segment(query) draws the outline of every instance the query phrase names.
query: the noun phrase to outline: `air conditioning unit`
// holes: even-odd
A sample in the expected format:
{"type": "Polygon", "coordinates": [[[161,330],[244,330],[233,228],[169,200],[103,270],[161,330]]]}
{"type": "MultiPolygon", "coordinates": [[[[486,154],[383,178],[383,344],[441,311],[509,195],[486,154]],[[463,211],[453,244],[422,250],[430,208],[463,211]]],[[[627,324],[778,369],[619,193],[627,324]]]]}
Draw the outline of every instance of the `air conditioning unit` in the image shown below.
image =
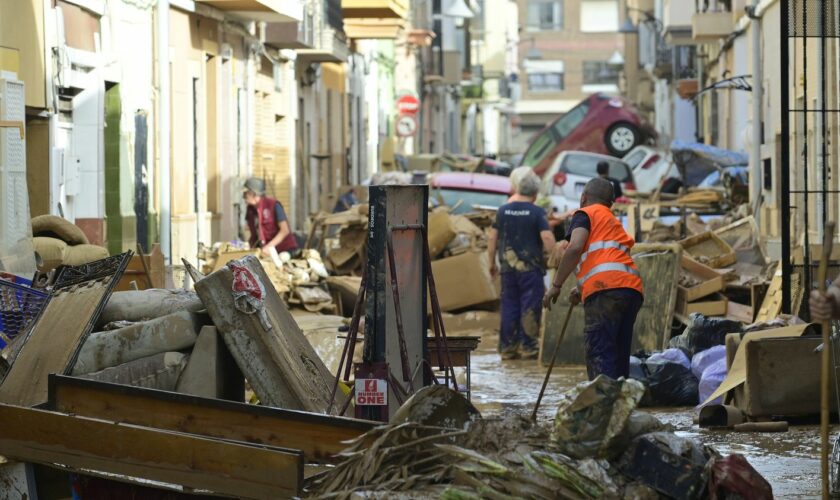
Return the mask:
{"type": "MultiPolygon", "coordinates": [[[[34,258],[31,236],[30,216],[26,174],[26,154],[25,143],[19,127],[0,127],[0,205],[0,269],[30,278],[35,269],[34,258]]],[[[15,122],[23,124],[25,120],[25,91],[23,82],[15,79],[0,78],[0,121],[15,122]]]]}

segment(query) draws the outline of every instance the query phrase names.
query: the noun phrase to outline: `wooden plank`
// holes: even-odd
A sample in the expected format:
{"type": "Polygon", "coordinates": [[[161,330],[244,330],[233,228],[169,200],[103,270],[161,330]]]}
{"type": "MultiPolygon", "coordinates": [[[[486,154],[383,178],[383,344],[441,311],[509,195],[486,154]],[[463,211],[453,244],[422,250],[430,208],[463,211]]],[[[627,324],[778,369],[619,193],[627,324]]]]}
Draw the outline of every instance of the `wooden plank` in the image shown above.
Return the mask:
{"type": "Polygon", "coordinates": [[[379,423],[355,419],[302,412],[199,397],[171,392],[125,386],[64,376],[54,375],[50,377],[49,408],[57,411],[106,420],[220,438],[301,450],[308,460],[324,460],[346,448],[344,441],[354,439],[379,423]]]}
{"type": "Polygon", "coordinates": [[[701,300],[693,302],[686,302],[678,298],[676,308],[676,312],[683,316],[687,317],[694,313],[698,313],[707,316],[725,316],[727,313],[727,307],[728,299],[721,294],[716,294],[710,297],[706,297],[701,300]]]}
{"type": "Polygon", "coordinates": [[[711,267],[718,268],[729,266],[735,263],[737,259],[735,252],[728,244],[715,234],[711,232],[706,232],[684,239],[679,242],[687,253],[696,260],[706,263],[711,267]]]}
{"type": "Polygon", "coordinates": [[[299,495],[303,474],[303,456],[299,451],[208,438],[192,435],[121,424],[49,411],[0,404],[0,454],[21,461],[45,464],[58,464],[75,471],[84,472],[90,470],[180,485],[245,498],[272,499],[299,495]]]}
{"type": "MultiPolygon", "coordinates": [[[[262,301],[258,301],[260,311],[250,314],[240,311],[235,304],[232,289],[234,276],[230,267],[226,266],[214,272],[196,283],[195,288],[227,346],[263,404],[277,407],[323,413],[329,407],[333,376],[328,370],[294,320],[257,259],[250,255],[234,262],[248,275],[242,278],[261,287],[262,301]]],[[[334,411],[338,411],[337,405],[333,405],[334,411]]]]}
{"type": "MultiPolygon", "coordinates": [[[[649,352],[665,348],[670,336],[670,329],[676,302],[678,277],[682,252],[682,248],[677,243],[663,244],[641,244],[634,245],[632,253],[643,282],[645,300],[635,322],[632,351],[643,349],[649,352]]],[[[543,364],[549,364],[553,351],[553,347],[569,306],[568,296],[575,283],[573,275],[565,282],[557,303],[546,314],[543,323],[543,330],[540,359],[543,364]]],[[[584,321],[584,307],[576,307],[573,311],[558,359],[559,364],[581,364],[585,362],[584,321]]]]}
{"type": "Polygon", "coordinates": [[[53,373],[68,373],[74,363],[82,344],[89,334],[109,297],[114,286],[121,276],[132,253],[128,252],[88,264],[63,268],[57,279],[54,291],[23,343],[21,348],[0,388],[0,402],[28,406],[32,406],[45,402],[48,396],[48,374],[53,373]]]}

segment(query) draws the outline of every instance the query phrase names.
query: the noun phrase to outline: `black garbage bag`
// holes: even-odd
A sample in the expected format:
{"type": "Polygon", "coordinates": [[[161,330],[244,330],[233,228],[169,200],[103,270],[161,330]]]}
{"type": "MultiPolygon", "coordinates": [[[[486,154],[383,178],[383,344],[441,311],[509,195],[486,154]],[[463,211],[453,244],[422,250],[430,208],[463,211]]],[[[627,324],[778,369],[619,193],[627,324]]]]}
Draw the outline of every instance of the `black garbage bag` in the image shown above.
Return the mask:
{"type": "Polygon", "coordinates": [[[682,334],[672,338],[669,343],[669,347],[682,349],[690,359],[697,353],[718,345],[724,345],[726,335],[730,333],[742,333],[744,327],[740,322],[721,318],[707,317],[698,313],[694,313],[689,316],[688,326],[682,334]]]}
{"type": "Polygon", "coordinates": [[[640,406],[644,407],[655,406],[696,406],[699,396],[699,381],[695,378],[690,369],[679,363],[661,360],[649,360],[639,363],[638,368],[634,370],[632,358],[631,365],[630,377],[645,383],[646,389],[645,394],[640,402],[640,406]]]}
{"type": "Polygon", "coordinates": [[[683,499],[696,499],[705,498],[707,489],[708,475],[706,464],[712,459],[717,457],[713,450],[702,446],[690,439],[680,437],[670,432],[655,432],[642,435],[633,440],[617,464],[619,469],[625,476],[649,486],[667,497],[683,499]]]}

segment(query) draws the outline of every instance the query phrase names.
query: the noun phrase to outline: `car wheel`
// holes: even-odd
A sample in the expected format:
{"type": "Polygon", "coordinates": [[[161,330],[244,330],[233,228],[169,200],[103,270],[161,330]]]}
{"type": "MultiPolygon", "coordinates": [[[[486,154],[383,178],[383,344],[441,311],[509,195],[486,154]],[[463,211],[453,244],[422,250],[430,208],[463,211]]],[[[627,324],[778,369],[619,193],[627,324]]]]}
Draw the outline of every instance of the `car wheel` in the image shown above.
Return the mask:
{"type": "Polygon", "coordinates": [[[606,134],[605,141],[607,148],[611,154],[618,157],[622,157],[640,143],[641,134],[638,128],[628,123],[621,122],[615,124],[609,128],[606,134]]]}

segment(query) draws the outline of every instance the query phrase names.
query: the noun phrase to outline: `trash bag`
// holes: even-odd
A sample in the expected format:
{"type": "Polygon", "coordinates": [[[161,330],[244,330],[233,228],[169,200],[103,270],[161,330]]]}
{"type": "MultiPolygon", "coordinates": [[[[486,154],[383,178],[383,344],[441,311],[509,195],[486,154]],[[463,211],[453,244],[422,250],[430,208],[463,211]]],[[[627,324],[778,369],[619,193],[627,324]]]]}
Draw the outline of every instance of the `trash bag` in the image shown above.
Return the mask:
{"type": "Polygon", "coordinates": [[[746,458],[739,454],[733,454],[723,458],[717,458],[710,465],[709,496],[710,500],[739,498],[745,500],[769,500],[773,498],[772,488],[768,481],[750,465],[746,458]]]}
{"type": "Polygon", "coordinates": [[[680,437],[670,432],[655,432],[642,435],[632,441],[618,462],[618,468],[625,475],[632,479],[648,486],[669,497],[683,499],[695,499],[704,498],[707,484],[706,464],[713,456],[713,452],[690,439],[680,437]]]}
{"type": "Polygon", "coordinates": [[[643,369],[643,361],[639,358],[635,356],[630,356],[629,371],[629,378],[635,379],[645,383],[647,382],[647,377],[643,369]]]}
{"type": "MultiPolygon", "coordinates": [[[[727,376],[727,364],[725,358],[717,361],[706,368],[701,377],[698,389],[699,400],[699,404],[703,404],[709,396],[715,392],[727,376]]],[[[709,404],[722,404],[722,397],[718,397],[709,404]]]]}
{"type": "Polygon", "coordinates": [[[667,361],[680,364],[689,369],[691,368],[691,360],[681,349],[675,348],[670,348],[663,351],[654,353],[648,358],[647,362],[656,361],[667,361]]]}
{"type": "Polygon", "coordinates": [[[623,451],[622,434],[625,430],[629,416],[638,404],[644,393],[644,385],[633,379],[617,381],[600,374],[594,381],[582,383],[564,394],[559,403],[551,438],[560,448],[562,452],[574,458],[614,458],[623,451]]]}
{"type": "Polygon", "coordinates": [[[644,382],[647,390],[640,406],[695,406],[698,396],[698,381],[692,374],[690,368],[678,363],[661,360],[660,361],[648,359],[642,366],[645,376],[644,382]]]}
{"type": "Polygon", "coordinates": [[[724,345],[726,335],[730,333],[742,333],[743,327],[741,322],[719,318],[707,317],[698,313],[694,313],[689,316],[689,323],[685,331],[680,335],[672,338],[669,343],[669,347],[682,349],[690,359],[696,354],[717,345],[724,345]]]}
{"type": "Polygon", "coordinates": [[[692,373],[697,379],[701,379],[703,373],[709,366],[722,359],[726,359],[726,347],[722,345],[720,346],[715,346],[703,351],[699,352],[692,357],[691,364],[692,373]]]}

